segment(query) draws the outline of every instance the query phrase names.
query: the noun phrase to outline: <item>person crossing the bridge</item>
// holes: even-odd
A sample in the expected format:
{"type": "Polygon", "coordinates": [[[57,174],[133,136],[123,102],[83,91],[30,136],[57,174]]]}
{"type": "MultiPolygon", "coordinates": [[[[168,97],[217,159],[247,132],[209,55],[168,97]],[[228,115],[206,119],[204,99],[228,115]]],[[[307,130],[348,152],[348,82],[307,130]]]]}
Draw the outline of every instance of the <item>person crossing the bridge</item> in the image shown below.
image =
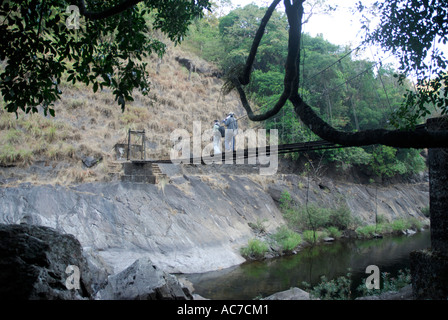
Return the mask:
{"type": "Polygon", "coordinates": [[[222,121],[225,125],[226,126],[225,139],[225,147],[226,151],[235,151],[235,137],[238,132],[238,126],[236,118],[234,116],[234,112],[229,112],[228,116],[222,121]]]}
{"type": "Polygon", "coordinates": [[[220,125],[218,120],[216,120],[214,121],[213,130],[213,139],[214,155],[220,154],[221,152],[221,144],[222,130],[225,128],[220,125]]]}

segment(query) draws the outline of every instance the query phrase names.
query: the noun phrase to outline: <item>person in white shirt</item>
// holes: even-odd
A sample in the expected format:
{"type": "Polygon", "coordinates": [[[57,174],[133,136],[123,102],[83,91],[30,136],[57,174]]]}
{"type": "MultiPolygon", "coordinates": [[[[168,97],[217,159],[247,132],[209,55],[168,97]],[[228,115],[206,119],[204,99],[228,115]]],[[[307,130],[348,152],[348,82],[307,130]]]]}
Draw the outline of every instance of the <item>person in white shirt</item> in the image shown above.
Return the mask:
{"type": "Polygon", "coordinates": [[[221,152],[221,140],[222,134],[220,130],[220,126],[221,127],[218,120],[216,120],[214,121],[213,130],[213,139],[214,155],[220,154],[221,152]]]}

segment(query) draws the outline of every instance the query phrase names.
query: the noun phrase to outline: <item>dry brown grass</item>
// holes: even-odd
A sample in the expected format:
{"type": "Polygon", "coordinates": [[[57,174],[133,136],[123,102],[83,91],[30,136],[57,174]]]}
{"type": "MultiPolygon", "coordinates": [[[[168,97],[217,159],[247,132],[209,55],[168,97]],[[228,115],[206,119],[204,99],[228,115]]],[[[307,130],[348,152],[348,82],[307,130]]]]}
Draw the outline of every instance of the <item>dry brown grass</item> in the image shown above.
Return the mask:
{"type": "MultiPolygon", "coordinates": [[[[208,77],[194,72],[190,73],[175,60],[176,55],[187,58],[205,66],[207,63],[189,53],[183,51],[181,47],[169,46],[167,53],[161,61],[155,56],[148,57],[151,87],[151,91],[146,97],[136,90],[133,102],[128,102],[126,109],[123,113],[109,90],[104,90],[94,94],[91,88],[80,84],[73,85],[62,82],[63,97],[55,106],[56,118],[45,117],[41,114],[21,115],[17,121],[15,115],[9,114],[0,108],[0,159],[0,165],[11,165],[26,166],[37,160],[45,160],[66,163],[70,165],[58,173],[55,183],[69,184],[106,179],[108,170],[106,161],[92,169],[85,168],[81,163],[82,157],[87,156],[101,157],[105,159],[114,159],[114,144],[125,141],[129,129],[145,130],[147,139],[158,147],[154,149],[147,148],[147,157],[154,159],[168,159],[172,144],[169,139],[172,131],[176,129],[185,129],[191,133],[193,129],[193,121],[202,121],[202,131],[211,128],[213,119],[223,119],[228,111],[233,111],[242,116],[243,112],[235,95],[222,97],[220,92],[222,83],[219,79],[208,77]]],[[[34,177],[31,180],[38,184],[38,178],[34,177]]]]}
{"type": "Polygon", "coordinates": [[[278,180],[278,176],[256,175],[248,175],[247,177],[253,182],[259,185],[263,190],[267,191],[270,185],[275,184],[278,180]]]}

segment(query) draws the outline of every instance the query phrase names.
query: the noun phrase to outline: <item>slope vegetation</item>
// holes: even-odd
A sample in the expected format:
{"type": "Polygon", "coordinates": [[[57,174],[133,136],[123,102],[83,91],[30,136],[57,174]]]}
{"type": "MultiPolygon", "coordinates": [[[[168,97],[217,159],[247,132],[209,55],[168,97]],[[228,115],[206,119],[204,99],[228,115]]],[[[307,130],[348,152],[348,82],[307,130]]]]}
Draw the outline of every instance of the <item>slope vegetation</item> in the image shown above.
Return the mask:
{"type": "Polygon", "coordinates": [[[116,170],[112,162],[116,159],[114,144],[127,142],[128,129],[145,130],[147,139],[146,148],[146,157],[153,159],[167,159],[171,148],[170,133],[177,129],[185,129],[192,134],[193,121],[201,121],[203,131],[210,128],[214,119],[223,119],[230,110],[241,116],[243,112],[236,97],[231,95],[225,96],[221,94],[222,81],[216,77],[215,67],[178,47],[170,45],[163,59],[153,55],[147,60],[150,71],[151,90],[147,97],[135,91],[134,100],[129,102],[123,113],[111,93],[105,90],[95,93],[87,86],[65,82],[62,86],[62,99],[55,105],[56,117],[45,117],[42,113],[16,116],[3,110],[3,101],[0,102],[0,182],[9,185],[23,182],[68,184],[95,181],[107,181],[110,172],[116,170]],[[87,168],[82,161],[86,157],[103,160],[91,168],[87,168]],[[188,70],[188,64],[193,66],[188,70]]]}

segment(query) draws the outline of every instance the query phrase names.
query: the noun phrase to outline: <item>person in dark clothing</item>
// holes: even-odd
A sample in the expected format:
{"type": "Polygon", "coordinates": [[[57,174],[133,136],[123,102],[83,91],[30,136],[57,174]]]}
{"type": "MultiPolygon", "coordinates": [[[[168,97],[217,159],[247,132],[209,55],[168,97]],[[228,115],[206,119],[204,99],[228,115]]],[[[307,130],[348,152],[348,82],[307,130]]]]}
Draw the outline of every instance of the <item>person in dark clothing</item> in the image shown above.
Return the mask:
{"type": "Polygon", "coordinates": [[[238,127],[237,121],[235,117],[233,112],[230,112],[227,117],[223,121],[224,125],[226,126],[225,143],[225,147],[226,151],[235,151],[235,137],[237,133],[238,127]]]}

